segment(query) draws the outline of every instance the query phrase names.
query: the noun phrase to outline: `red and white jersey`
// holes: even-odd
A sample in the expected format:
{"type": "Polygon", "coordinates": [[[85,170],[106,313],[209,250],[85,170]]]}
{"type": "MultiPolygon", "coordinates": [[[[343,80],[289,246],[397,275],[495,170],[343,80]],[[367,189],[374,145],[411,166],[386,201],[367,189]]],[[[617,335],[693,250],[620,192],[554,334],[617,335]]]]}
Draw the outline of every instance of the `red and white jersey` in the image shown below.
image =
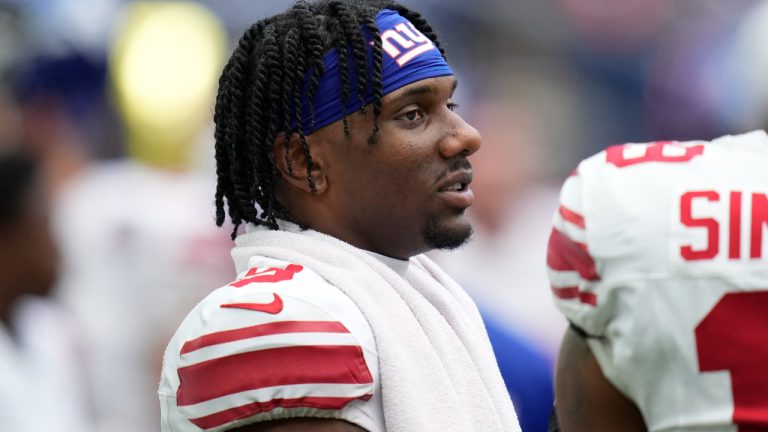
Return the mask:
{"type": "Polygon", "coordinates": [[[743,135],[728,136],[709,142],[662,142],[614,146],[582,162],[564,184],[549,243],[547,261],[556,304],[568,320],[591,336],[588,342],[606,377],[639,407],[650,431],[745,431],[768,430],[768,136],[762,130],[743,135]]]}
{"type": "Polygon", "coordinates": [[[355,304],[344,294],[308,268],[274,259],[253,257],[251,268],[232,283],[215,291],[194,308],[182,323],[166,349],[159,392],[163,432],[221,431],[261,421],[300,417],[343,419],[373,432],[383,432],[384,428],[375,341],[369,324],[355,304]]]}

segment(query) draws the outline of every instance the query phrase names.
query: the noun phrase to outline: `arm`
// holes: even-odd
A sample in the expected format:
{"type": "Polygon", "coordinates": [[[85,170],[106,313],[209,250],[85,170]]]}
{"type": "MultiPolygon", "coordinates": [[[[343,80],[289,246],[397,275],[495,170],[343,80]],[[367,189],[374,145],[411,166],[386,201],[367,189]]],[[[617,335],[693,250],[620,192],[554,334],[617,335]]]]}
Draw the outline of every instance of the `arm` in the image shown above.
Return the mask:
{"type": "Polygon", "coordinates": [[[231,432],[366,432],[366,430],[351,423],[341,420],[309,418],[294,418],[296,419],[278,420],[252,424],[231,430],[231,432]]]}
{"type": "Polygon", "coordinates": [[[584,338],[569,327],[561,345],[556,374],[555,391],[555,409],[562,432],[610,432],[614,431],[633,432],[643,432],[647,430],[641,414],[636,406],[613,386],[603,375],[597,362],[584,338]]]}

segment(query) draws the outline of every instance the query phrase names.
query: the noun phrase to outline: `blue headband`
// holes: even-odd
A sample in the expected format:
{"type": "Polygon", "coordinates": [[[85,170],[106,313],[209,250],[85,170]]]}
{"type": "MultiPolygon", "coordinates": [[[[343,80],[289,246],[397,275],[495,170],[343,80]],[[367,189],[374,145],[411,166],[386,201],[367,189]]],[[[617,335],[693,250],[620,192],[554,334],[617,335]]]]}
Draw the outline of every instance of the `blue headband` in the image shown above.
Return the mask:
{"type": "MultiPolygon", "coordinates": [[[[382,96],[411,83],[428,78],[452,75],[454,74],[433,42],[415,28],[413,24],[393,10],[383,9],[375,16],[375,22],[380,32],[382,41],[382,96]]],[[[307,135],[344,117],[360,109],[360,99],[355,85],[357,76],[351,49],[347,57],[349,74],[350,92],[346,105],[342,107],[338,52],[333,48],[323,57],[323,72],[320,77],[320,83],[313,99],[313,105],[315,113],[314,126],[307,94],[310,73],[307,74],[301,95],[302,114],[301,119],[304,132],[307,135]]],[[[373,88],[368,84],[363,100],[366,105],[373,101],[373,88]]],[[[369,50],[368,76],[372,76],[373,66],[371,62],[372,54],[369,50]]],[[[365,38],[371,40],[370,33],[364,28],[365,38]]]]}

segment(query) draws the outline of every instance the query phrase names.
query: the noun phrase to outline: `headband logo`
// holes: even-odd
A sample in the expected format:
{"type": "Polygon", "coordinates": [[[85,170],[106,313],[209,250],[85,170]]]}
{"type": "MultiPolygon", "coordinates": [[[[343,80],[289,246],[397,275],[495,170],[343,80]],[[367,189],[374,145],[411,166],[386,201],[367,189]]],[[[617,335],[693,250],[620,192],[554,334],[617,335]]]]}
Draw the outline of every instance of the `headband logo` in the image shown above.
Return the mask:
{"type": "MultiPolygon", "coordinates": [[[[381,50],[380,91],[382,96],[414,82],[431,78],[454,75],[434,42],[411,23],[395,11],[388,9],[383,9],[376,14],[375,23],[380,32],[381,50]]],[[[305,136],[346,116],[359,110],[361,103],[368,104],[374,100],[374,85],[369,85],[359,94],[355,85],[349,86],[348,100],[343,100],[342,68],[347,68],[347,84],[358,82],[358,73],[363,74],[363,79],[369,80],[374,69],[373,58],[369,47],[365,69],[358,70],[353,53],[353,44],[347,45],[346,64],[340,64],[340,57],[336,47],[328,51],[323,58],[323,71],[311,103],[308,96],[310,87],[311,69],[307,71],[302,88],[300,100],[300,114],[295,107],[288,112],[292,128],[303,127],[305,136]]],[[[361,31],[371,47],[375,43],[370,30],[365,26],[361,26],[361,31]]]]}
{"type": "Polygon", "coordinates": [[[433,42],[417,29],[409,22],[397,24],[393,29],[387,30],[381,33],[382,45],[383,50],[401,67],[417,56],[435,48],[433,42]]]}

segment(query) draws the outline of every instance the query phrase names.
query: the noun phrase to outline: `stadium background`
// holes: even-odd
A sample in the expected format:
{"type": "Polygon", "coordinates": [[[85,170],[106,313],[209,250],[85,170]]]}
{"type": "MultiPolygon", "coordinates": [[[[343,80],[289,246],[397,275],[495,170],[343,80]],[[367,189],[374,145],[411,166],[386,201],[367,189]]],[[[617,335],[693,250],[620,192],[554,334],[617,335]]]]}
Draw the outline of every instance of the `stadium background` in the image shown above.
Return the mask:
{"type": "MultiPolygon", "coordinates": [[[[0,0],[0,134],[5,137],[19,136],[43,164],[46,184],[53,203],[52,222],[63,252],[62,273],[55,300],[66,312],[80,353],[68,371],[81,377],[85,421],[96,431],[158,431],[155,391],[162,348],[183,315],[204,293],[232,278],[227,231],[213,227],[212,103],[217,76],[233,42],[254,20],[285,9],[290,0],[241,0],[185,2],[133,2],[114,0],[0,0]]],[[[544,262],[546,239],[559,185],[579,160],[611,144],[631,141],[704,139],[766,127],[768,113],[768,1],[666,0],[424,0],[404,2],[420,9],[437,28],[459,79],[458,110],[484,134],[484,149],[474,157],[476,204],[471,211],[477,227],[475,243],[457,252],[432,254],[471,292],[491,323],[535,354],[547,376],[526,386],[547,386],[564,322],[551,303],[544,262]]],[[[532,412],[521,409],[526,432],[538,431],[532,412]]],[[[540,406],[551,403],[551,388],[535,388],[540,406]]]]}

